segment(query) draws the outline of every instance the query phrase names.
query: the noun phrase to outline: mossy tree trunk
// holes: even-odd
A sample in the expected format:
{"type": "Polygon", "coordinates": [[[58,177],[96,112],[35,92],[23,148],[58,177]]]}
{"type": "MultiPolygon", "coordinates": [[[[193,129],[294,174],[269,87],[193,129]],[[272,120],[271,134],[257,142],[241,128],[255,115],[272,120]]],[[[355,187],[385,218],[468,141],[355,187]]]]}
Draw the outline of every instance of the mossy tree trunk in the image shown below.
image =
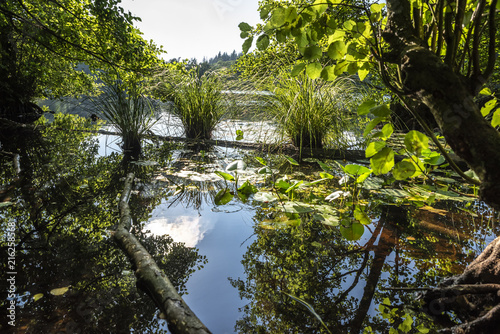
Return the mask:
{"type": "MultiPolygon", "coordinates": [[[[491,52],[494,48],[496,35],[490,31],[489,55],[488,63],[483,71],[479,68],[479,64],[475,62],[472,75],[467,78],[454,71],[447,59],[453,59],[453,55],[448,52],[444,61],[433,52],[429,48],[419,37],[419,31],[413,27],[410,0],[387,0],[388,21],[383,36],[390,46],[389,51],[385,56],[384,61],[396,64],[400,67],[403,89],[399,94],[409,97],[417,104],[423,104],[429,108],[448,143],[457,155],[463,159],[477,174],[481,182],[480,193],[481,199],[494,208],[500,209],[500,133],[482,116],[479,108],[473,100],[476,95],[493,71],[495,59],[491,52]]],[[[500,239],[496,238],[479,257],[468,266],[464,273],[450,282],[459,290],[461,284],[484,284],[500,282],[500,239]]],[[[469,298],[474,298],[485,312],[480,312],[476,319],[467,319],[463,325],[449,329],[455,333],[490,333],[498,330],[500,323],[500,306],[497,292],[478,298],[469,293],[469,298]]],[[[489,29],[494,30],[495,7],[497,0],[490,2],[489,29]]],[[[478,46],[471,45],[471,61],[479,58],[478,46]]],[[[457,308],[463,308],[463,303],[456,303],[457,308]]],[[[435,301],[443,298],[433,299],[431,295],[428,299],[435,301]]],[[[486,5],[486,1],[480,0],[480,4],[486,5]]]]}

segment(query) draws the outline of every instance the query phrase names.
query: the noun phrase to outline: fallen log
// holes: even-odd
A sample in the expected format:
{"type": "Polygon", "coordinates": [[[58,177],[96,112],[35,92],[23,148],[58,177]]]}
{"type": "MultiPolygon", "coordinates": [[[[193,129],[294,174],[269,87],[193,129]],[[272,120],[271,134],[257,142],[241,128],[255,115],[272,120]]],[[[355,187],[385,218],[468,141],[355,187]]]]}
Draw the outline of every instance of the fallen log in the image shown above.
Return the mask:
{"type": "Polygon", "coordinates": [[[157,265],[151,256],[136,237],[129,232],[132,220],[128,203],[134,178],[134,173],[129,173],[126,179],[124,189],[119,202],[120,222],[113,235],[116,242],[128,257],[134,270],[137,281],[137,286],[147,294],[156,304],[164,314],[168,324],[169,330],[174,334],[206,334],[211,333],[188,306],[177,292],[175,288],[167,276],[157,265]]]}

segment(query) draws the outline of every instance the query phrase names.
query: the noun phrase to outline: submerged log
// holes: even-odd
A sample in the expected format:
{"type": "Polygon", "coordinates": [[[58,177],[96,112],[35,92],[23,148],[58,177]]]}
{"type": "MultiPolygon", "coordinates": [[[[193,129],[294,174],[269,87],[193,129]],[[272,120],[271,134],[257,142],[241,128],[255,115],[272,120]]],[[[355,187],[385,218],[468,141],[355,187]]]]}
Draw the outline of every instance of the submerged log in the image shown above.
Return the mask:
{"type": "Polygon", "coordinates": [[[124,190],[120,199],[119,207],[120,211],[120,221],[118,226],[114,233],[114,239],[120,247],[127,255],[133,267],[137,281],[137,286],[147,294],[156,304],[165,315],[170,331],[175,334],[207,334],[211,332],[208,329],[190,309],[178,293],[166,274],[159,268],[151,256],[136,237],[129,232],[132,220],[128,203],[134,177],[134,173],[130,173],[126,178],[124,190]]]}

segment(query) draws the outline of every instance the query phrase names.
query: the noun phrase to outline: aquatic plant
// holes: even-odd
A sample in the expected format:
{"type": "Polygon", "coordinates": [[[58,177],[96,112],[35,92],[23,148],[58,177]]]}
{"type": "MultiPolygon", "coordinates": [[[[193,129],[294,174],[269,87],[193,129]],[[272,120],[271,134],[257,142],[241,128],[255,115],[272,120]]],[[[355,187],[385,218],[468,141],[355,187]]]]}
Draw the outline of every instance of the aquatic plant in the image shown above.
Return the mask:
{"type": "Polygon", "coordinates": [[[228,111],[228,102],[222,90],[222,84],[219,76],[215,73],[206,73],[200,76],[194,71],[193,72],[168,76],[167,80],[159,90],[162,99],[168,101],[172,102],[172,113],[180,118],[183,125],[186,137],[192,139],[210,139],[214,130],[228,111]]]}
{"type": "Polygon", "coordinates": [[[353,81],[347,78],[340,78],[332,82],[311,79],[304,74],[294,78],[285,78],[280,80],[271,95],[267,98],[266,110],[276,121],[285,136],[289,138],[296,147],[303,148],[322,148],[328,136],[336,146],[344,147],[346,142],[345,132],[350,126],[348,110],[350,96],[358,90],[353,81]]]}
{"type": "Polygon", "coordinates": [[[106,85],[103,89],[103,94],[93,100],[96,111],[104,119],[112,123],[122,137],[124,151],[129,153],[136,158],[141,154],[141,140],[156,122],[155,112],[156,106],[149,98],[142,94],[140,86],[136,84],[127,85],[120,81],[116,81],[111,84],[106,85]]]}

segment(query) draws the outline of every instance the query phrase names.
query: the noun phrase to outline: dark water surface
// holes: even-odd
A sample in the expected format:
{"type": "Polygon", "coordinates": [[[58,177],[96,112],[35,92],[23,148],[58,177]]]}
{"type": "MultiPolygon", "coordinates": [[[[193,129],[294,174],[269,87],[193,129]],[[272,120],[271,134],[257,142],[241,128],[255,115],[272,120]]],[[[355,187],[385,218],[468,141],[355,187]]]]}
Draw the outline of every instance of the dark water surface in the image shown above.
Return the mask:
{"type": "MultiPolygon", "coordinates": [[[[223,170],[233,159],[245,159],[249,168],[241,174],[240,185],[246,177],[259,186],[264,182],[257,177],[258,163],[248,153],[218,148],[195,151],[155,142],[145,148],[145,161],[136,166],[136,185],[130,203],[134,216],[135,232],[183,295],[187,303],[214,333],[355,333],[370,327],[374,332],[387,333],[390,327],[399,327],[407,317],[412,318],[412,331],[432,325],[421,313],[413,291],[398,289],[435,286],[445,277],[460,273],[498,232],[490,211],[479,202],[438,201],[432,206],[390,205],[374,196],[368,214],[372,222],[357,242],[347,241],[341,234],[338,226],[330,226],[303,217],[299,225],[278,224],[276,204],[235,199],[224,205],[215,205],[215,195],[227,185],[212,171],[223,170]],[[387,297],[391,305],[413,306],[414,313],[394,311],[395,326],[378,308],[387,297]]],[[[122,155],[115,138],[97,138],[81,132],[63,132],[49,129],[33,135],[19,134],[0,141],[0,229],[5,237],[11,231],[15,236],[15,266],[12,270],[4,260],[2,264],[2,282],[6,281],[8,272],[15,271],[15,298],[8,298],[8,288],[2,288],[1,332],[32,333],[158,333],[167,331],[166,323],[147,296],[136,288],[134,275],[126,258],[113,242],[111,234],[117,223],[117,201],[123,187],[122,155]],[[11,299],[16,301],[15,328],[8,324],[7,309],[11,299]]],[[[2,253],[7,254],[9,246],[7,238],[2,238],[2,253]]],[[[308,175],[313,167],[307,166],[294,169],[308,175]]]]}

